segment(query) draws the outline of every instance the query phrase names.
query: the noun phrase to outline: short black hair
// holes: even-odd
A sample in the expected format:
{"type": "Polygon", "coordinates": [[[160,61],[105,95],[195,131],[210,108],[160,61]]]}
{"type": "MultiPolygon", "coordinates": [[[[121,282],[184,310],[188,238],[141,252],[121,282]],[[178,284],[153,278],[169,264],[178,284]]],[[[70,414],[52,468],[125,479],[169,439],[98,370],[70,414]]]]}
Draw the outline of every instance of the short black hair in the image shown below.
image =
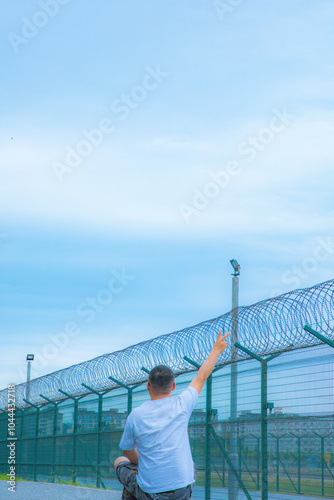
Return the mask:
{"type": "Polygon", "coordinates": [[[159,394],[162,393],[168,393],[171,391],[174,380],[174,375],[171,369],[164,365],[158,365],[150,371],[148,380],[154,392],[159,394]]]}

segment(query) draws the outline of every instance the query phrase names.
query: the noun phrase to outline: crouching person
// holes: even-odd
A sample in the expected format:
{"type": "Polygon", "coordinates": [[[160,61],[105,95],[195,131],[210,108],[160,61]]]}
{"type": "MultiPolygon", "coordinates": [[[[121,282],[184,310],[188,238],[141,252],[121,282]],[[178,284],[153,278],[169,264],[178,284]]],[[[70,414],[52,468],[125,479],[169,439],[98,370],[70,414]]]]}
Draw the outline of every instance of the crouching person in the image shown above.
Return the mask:
{"type": "Polygon", "coordinates": [[[198,401],[198,397],[206,380],[212,372],[219,355],[226,349],[228,333],[222,337],[221,330],[209,356],[198,371],[196,376],[189,386],[179,396],[171,397],[172,392],[176,386],[173,373],[167,366],[159,365],[153,368],[150,373],[147,384],[150,400],[135,408],[128,416],[120,445],[124,455],[117,458],[114,464],[117,476],[124,487],[123,500],[186,500],[190,499],[195,483],[195,468],[192,458],[188,435],[188,423],[192,412],[198,401]]]}

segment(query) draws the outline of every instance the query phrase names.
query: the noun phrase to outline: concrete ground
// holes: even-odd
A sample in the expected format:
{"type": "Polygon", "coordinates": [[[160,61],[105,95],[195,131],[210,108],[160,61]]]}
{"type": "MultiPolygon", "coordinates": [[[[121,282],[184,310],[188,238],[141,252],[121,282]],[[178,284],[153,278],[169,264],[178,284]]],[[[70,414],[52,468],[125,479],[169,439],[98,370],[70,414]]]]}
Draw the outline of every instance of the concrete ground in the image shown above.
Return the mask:
{"type": "MultiPolygon", "coordinates": [[[[8,491],[8,485],[6,481],[0,481],[0,499],[5,500],[9,499],[14,500],[121,500],[122,493],[119,489],[120,485],[115,482],[115,486],[119,491],[111,490],[106,490],[93,488],[72,486],[68,485],[37,482],[17,481],[15,488],[15,492],[8,491]]],[[[276,493],[269,493],[269,500],[324,500],[322,498],[276,493]]],[[[213,488],[211,492],[211,500],[228,500],[227,489],[213,488]]],[[[204,487],[196,487],[192,497],[193,500],[204,500],[204,487]]],[[[261,500],[261,492],[250,492],[251,500],[261,500]]],[[[239,493],[239,500],[246,500],[246,497],[241,490],[239,493]]]]}
{"type": "Polygon", "coordinates": [[[6,499],[14,500],[121,500],[122,491],[114,491],[83,487],[48,483],[20,481],[16,482],[15,492],[8,491],[8,482],[1,480],[0,483],[0,500],[8,500],[6,499]]]}

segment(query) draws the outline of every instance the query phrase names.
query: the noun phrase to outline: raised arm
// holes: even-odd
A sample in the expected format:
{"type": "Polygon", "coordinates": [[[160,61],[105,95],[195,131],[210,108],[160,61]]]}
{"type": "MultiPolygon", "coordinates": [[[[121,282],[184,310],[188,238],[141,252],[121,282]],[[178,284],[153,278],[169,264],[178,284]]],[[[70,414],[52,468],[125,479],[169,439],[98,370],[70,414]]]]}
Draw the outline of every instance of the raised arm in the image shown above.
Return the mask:
{"type": "Polygon", "coordinates": [[[211,374],[219,356],[226,348],[228,344],[225,339],[230,335],[230,331],[222,337],[222,329],[219,329],[218,337],[208,357],[202,365],[198,371],[196,376],[193,380],[189,385],[193,387],[197,390],[198,394],[200,394],[206,380],[211,374]]]}

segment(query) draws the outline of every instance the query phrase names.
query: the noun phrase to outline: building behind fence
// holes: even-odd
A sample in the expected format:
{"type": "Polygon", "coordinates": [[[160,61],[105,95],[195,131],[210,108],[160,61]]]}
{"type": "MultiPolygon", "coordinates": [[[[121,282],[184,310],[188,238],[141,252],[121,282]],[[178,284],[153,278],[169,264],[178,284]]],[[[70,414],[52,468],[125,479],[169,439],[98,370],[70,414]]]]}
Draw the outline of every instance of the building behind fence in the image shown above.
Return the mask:
{"type": "MultiPolygon", "coordinates": [[[[157,364],[169,364],[177,376],[175,394],[181,392],[194,377],[196,367],[202,363],[210,351],[219,328],[229,331],[236,316],[238,323],[238,347],[236,347],[238,396],[237,418],[232,421],[230,416],[231,346],[218,359],[217,368],[202,394],[190,420],[189,435],[193,456],[198,472],[194,498],[209,500],[213,493],[228,487],[230,443],[233,436],[237,441],[237,464],[234,473],[248,498],[252,498],[253,492],[262,490],[262,498],[270,498],[270,493],[279,492],[287,494],[334,498],[334,331],[334,279],[311,288],[295,291],[246,307],[242,307],[214,319],[69,368],[16,387],[15,429],[16,445],[16,475],[36,481],[46,480],[55,482],[63,480],[120,489],[113,470],[113,461],[120,454],[119,443],[128,412],[148,398],[146,388],[147,372],[157,364]]],[[[0,472],[5,475],[8,471],[9,414],[7,389],[0,392],[0,472]]]]}

